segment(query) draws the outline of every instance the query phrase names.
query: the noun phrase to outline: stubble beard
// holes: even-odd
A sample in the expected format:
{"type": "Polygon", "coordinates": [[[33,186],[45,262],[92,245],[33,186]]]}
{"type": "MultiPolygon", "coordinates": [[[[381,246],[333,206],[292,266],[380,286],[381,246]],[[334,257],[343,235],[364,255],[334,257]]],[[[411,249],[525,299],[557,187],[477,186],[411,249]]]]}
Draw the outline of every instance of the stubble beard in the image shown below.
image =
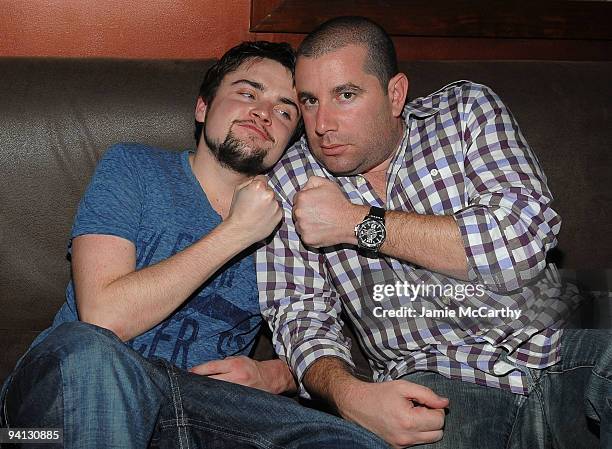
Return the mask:
{"type": "Polygon", "coordinates": [[[265,148],[249,145],[234,135],[231,128],[223,142],[213,141],[208,135],[206,131],[206,123],[204,123],[203,132],[203,136],[208,147],[221,165],[236,172],[250,176],[254,176],[263,173],[266,169],[264,162],[267,151],[265,148]]]}

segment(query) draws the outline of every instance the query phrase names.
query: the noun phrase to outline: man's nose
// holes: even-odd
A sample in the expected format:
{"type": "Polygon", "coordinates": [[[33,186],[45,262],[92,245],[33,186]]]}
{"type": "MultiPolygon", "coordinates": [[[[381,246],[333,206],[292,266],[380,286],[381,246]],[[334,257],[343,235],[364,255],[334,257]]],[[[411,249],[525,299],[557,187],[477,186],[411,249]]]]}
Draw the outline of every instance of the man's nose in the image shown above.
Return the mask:
{"type": "Polygon", "coordinates": [[[320,137],[330,131],[337,131],[337,122],[333,110],[328,106],[320,104],[316,111],[315,122],[315,131],[320,137]]]}
{"type": "Polygon", "coordinates": [[[251,116],[256,117],[260,121],[267,125],[271,124],[272,107],[269,103],[265,102],[260,102],[252,108],[250,112],[251,116]]]}

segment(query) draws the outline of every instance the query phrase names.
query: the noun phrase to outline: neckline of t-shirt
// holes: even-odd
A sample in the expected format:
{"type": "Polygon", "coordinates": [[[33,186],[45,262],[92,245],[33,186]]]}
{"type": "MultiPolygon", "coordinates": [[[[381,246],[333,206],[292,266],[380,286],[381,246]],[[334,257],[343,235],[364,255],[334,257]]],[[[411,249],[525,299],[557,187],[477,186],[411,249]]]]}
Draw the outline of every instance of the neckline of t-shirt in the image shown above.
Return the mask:
{"type": "Polygon", "coordinates": [[[195,154],[194,150],[185,150],[181,155],[181,161],[183,169],[186,175],[189,179],[196,192],[200,194],[199,196],[201,200],[206,207],[208,209],[217,216],[220,222],[222,221],[222,217],[218,213],[211,205],[205,192],[200,183],[193,172],[189,159],[189,154],[195,154]]]}

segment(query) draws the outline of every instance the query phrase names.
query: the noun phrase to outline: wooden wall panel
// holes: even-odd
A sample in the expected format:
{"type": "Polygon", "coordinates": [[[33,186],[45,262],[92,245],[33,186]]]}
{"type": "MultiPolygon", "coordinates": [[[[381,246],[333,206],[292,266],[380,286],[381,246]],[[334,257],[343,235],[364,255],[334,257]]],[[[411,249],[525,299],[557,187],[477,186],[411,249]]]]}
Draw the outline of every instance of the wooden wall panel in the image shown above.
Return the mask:
{"type": "Polygon", "coordinates": [[[293,43],[301,41],[302,36],[320,23],[335,16],[350,14],[366,16],[380,23],[394,38],[400,59],[537,59],[560,60],[612,60],[612,2],[580,1],[519,0],[510,2],[485,0],[383,0],[356,1],[342,0],[253,0],[250,30],[259,38],[274,40],[288,40],[293,43]]]}
{"type": "MultiPolygon", "coordinates": [[[[560,60],[593,61],[600,60],[612,60],[612,41],[561,40],[541,39],[504,39],[468,38],[417,37],[398,36],[393,38],[399,60],[560,60]]],[[[252,33],[256,39],[270,40],[275,42],[286,41],[297,47],[304,38],[305,34],[269,33],[252,33]]]]}

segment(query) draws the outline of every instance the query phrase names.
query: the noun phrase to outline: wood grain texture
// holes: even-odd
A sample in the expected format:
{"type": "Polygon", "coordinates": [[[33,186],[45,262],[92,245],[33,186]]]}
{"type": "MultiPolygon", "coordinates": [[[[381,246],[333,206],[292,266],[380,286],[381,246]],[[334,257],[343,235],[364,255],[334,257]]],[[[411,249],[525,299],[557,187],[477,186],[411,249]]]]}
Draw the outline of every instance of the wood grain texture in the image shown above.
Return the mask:
{"type": "Polygon", "coordinates": [[[368,1],[330,0],[252,0],[252,11],[250,29],[253,38],[289,42],[296,47],[308,32],[327,19],[346,14],[366,16],[379,23],[392,35],[400,60],[576,60],[612,60],[612,2],[583,1],[546,1],[530,2],[522,0],[511,2],[472,0],[434,2],[419,0],[374,0],[368,1]]]}
{"type": "MultiPolygon", "coordinates": [[[[598,61],[612,60],[612,41],[586,40],[521,39],[463,38],[421,37],[398,36],[393,38],[399,60],[409,61],[420,60],[535,60],[598,61]]],[[[288,42],[296,48],[304,38],[306,34],[267,33],[252,33],[253,39],[277,42],[288,42]]]]}
{"type": "Polygon", "coordinates": [[[307,33],[327,19],[342,15],[356,15],[368,17],[381,24],[393,36],[419,36],[571,39],[612,40],[612,3],[593,1],[532,1],[520,0],[511,2],[484,0],[450,0],[434,2],[427,0],[374,0],[368,1],[330,0],[252,0],[252,9],[258,13],[252,16],[250,32],[307,33]]]}

